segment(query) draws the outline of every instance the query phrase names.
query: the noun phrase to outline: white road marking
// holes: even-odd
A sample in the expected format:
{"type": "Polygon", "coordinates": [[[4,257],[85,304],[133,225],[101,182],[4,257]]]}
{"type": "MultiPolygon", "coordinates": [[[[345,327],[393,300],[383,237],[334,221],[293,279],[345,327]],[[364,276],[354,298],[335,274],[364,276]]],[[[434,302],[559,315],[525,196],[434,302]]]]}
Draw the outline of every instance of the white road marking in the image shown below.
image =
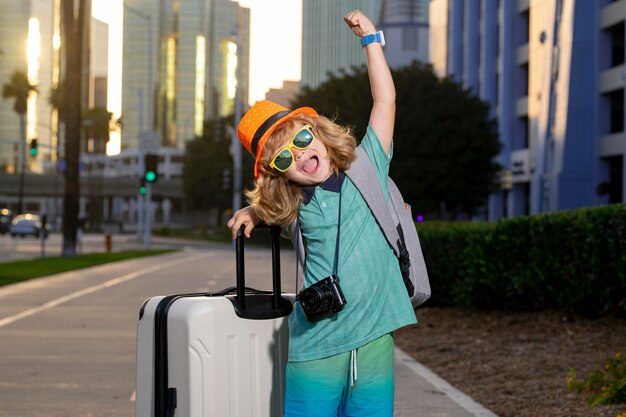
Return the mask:
{"type": "Polygon", "coordinates": [[[55,299],[33,308],[28,309],[0,320],[0,328],[8,325],[22,319],[41,312],[58,306],[72,300],[128,281],[163,268],[167,268],[184,263],[197,260],[212,254],[205,254],[190,256],[179,259],[155,265],[124,275],[94,286],[83,289],[59,298],[55,299]]]}

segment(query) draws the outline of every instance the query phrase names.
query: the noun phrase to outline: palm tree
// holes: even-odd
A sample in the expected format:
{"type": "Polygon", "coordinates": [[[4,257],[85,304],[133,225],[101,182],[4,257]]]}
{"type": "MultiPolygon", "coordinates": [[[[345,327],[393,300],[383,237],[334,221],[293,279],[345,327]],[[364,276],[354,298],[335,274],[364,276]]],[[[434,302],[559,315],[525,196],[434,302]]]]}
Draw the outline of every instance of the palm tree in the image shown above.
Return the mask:
{"type": "Polygon", "coordinates": [[[72,257],[76,255],[78,220],[80,191],[79,172],[79,154],[81,123],[81,87],[83,36],[83,30],[85,18],[86,0],[62,0],[61,15],[62,35],[65,59],[65,73],[63,77],[63,85],[73,87],[64,89],[63,105],[64,111],[65,139],[65,187],[63,203],[63,234],[62,257],[72,257]],[[74,13],[78,8],[78,14],[74,13]]]}
{"type": "Polygon", "coordinates": [[[92,138],[94,142],[94,148],[93,152],[102,154],[106,153],[106,145],[110,138],[110,132],[114,130],[121,125],[121,120],[113,118],[113,113],[109,112],[106,108],[100,107],[94,107],[82,111],[82,125],[84,129],[84,133],[85,145],[83,146],[83,150],[87,151],[86,143],[92,138]]]}
{"type": "Polygon", "coordinates": [[[18,208],[20,212],[24,212],[23,200],[25,163],[26,159],[25,151],[26,137],[26,120],[27,104],[28,98],[31,92],[37,92],[36,86],[30,84],[27,74],[23,71],[15,70],[12,74],[9,82],[4,84],[2,93],[3,99],[14,98],[14,111],[19,115],[20,129],[20,164],[19,193],[18,208]]]}

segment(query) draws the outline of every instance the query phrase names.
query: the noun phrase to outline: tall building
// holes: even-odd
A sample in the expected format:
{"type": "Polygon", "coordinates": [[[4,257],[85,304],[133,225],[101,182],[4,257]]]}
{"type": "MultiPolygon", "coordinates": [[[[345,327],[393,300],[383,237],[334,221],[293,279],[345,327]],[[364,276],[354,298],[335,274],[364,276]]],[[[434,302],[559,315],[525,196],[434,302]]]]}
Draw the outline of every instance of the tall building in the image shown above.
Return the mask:
{"type": "Polygon", "coordinates": [[[491,105],[492,113],[498,120],[500,140],[503,146],[498,160],[503,167],[501,189],[489,197],[488,218],[493,219],[626,201],[626,175],[624,153],[626,149],[624,91],[626,80],[624,23],[626,11],[626,0],[573,1],[553,0],[432,0],[430,6],[430,61],[440,76],[451,76],[491,105]]]}
{"type": "Polygon", "coordinates": [[[299,91],[300,87],[300,82],[291,80],[284,80],[281,88],[271,88],[266,92],[265,99],[276,103],[288,108],[292,108],[292,102],[296,97],[299,91]]]}
{"type": "Polygon", "coordinates": [[[347,0],[337,1],[315,0],[303,0],[302,53],[302,85],[314,88],[326,81],[329,73],[339,75],[341,70],[349,71],[352,67],[366,64],[365,55],[357,38],[346,26],[342,18],[347,13],[356,9],[363,11],[384,34],[387,42],[384,50],[389,65],[393,68],[401,67],[410,64],[413,60],[428,61],[428,0],[347,0]]]}
{"type": "Polygon", "coordinates": [[[206,101],[208,118],[213,119],[229,115],[234,113],[235,93],[238,81],[241,88],[242,103],[247,107],[248,97],[249,63],[250,10],[242,7],[230,0],[213,0],[210,27],[208,64],[209,68],[208,82],[209,94],[206,101]]]}
{"type": "Polygon", "coordinates": [[[378,27],[383,30],[386,41],[386,45],[384,49],[386,58],[390,66],[394,68],[406,66],[415,61],[428,62],[429,33],[428,0],[383,0],[380,15],[378,22],[378,27]]]}
{"type": "Polygon", "coordinates": [[[109,45],[108,40],[109,32],[109,28],[107,24],[92,17],[91,22],[91,46],[90,51],[89,84],[88,97],[89,95],[89,107],[96,107],[107,108],[108,98],[107,94],[108,86],[108,57],[109,45]]]}
{"type": "Polygon", "coordinates": [[[123,83],[122,102],[123,125],[122,134],[122,150],[140,148],[140,136],[157,138],[159,145],[183,149],[187,141],[202,133],[204,121],[218,109],[227,107],[227,81],[228,75],[226,62],[236,61],[236,22],[239,15],[241,53],[245,76],[241,80],[241,89],[247,93],[247,71],[249,36],[249,12],[246,8],[239,11],[238,4],[223,0],[165,0],[158,2],[151,0],[126,0],[124,4],[123,83]]]}
{"type": "Polygon", "coordinates": [[[316,0],[303,0],[302,47],[302,75],[301,86],[314,88],[323,83],[328,78],[328,73],[339,74],[340,70],[350,70],[351,67],[366,64],[365,55],[357,38],[346,26],[343,20],[343,16],[352,10],[360,9],[376,23],[381,11],[381,0],[346,0],[338,1],[316,0]]]}
{"type": "Polygon", "coordinates": [[[52,109],[48,101],[48,96],[53,84],[54,76],[58,82],[59,69],[58,54],[60,44],[59,39],[58,12],[59,2],[52,0],[48,1],[28,0],[18,1],[0,0],[0,58],[2,62],[0,69],[0,86],[10,81],[11,75],[14,71],[21,71],[27,74],[30,83],[36,86],[37,91],[30,94],[28,101],[28,108],[26,116],[26,136],[28,144],[34,139],[38,140],[40,154],[37,160],[26,156],[27,146],[22,147],[18,114],[13,111],[14,99],[0,99],[0,172],[16,173],[21,165],[21,158],[26,158],[25,164],[28,170],[40,171],[40,161],[51,157],[51,150],[55,144],[53,139],[55,135],[52,117],[52,109]]]}

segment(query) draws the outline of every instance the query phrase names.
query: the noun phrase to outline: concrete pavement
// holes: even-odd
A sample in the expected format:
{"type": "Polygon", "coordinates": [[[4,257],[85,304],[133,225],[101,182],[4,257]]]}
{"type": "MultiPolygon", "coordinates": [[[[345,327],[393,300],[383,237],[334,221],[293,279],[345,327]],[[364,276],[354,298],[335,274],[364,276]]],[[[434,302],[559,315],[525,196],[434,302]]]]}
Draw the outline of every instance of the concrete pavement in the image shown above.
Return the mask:
{"type": "MultiPolygon", "coordinates": [[[[135,276],[129,277],[129,273],[120,262],[118,266],[107,268],[102,266],[93,269],[93,273],[72,273],[60,274],[48,279],[44,278],[7,287],[0,288],[0,337],[4,332],[22,321],[26,324],[39,316],[48,315],[69,302],[74,303],[85,297],[85,302],[99,292],[107,292],[116,287],[122,287],[118,291],[126,295],[140,290],[129,291],[128,285],[135,281],[135,276]]],[[[453,387],[400,349],[396,349],[396,408],[395,417],[419,416],[424,417],[496,417],[496,415],[453,387]]],[[[204,249],[196,242],[186,242],[176,241],[172,246],[177,247],[186,246],[191,257],[179,266],[190,264],[208,254],[213,260],[222,257],[232,251],[227,245],[209,244],[204,249]]],[[[292,253],[282,253],[284,277],[293,276],[289,266],[295,264],[292,253]]],[[[165,292],[185,291],[180,282],[171,282],[172,288],[165,292]]],[[[146,296],[136,294],[134,302],[124,304],[137,305],[139,300],[146,296]]],[[[137,281],[151,279],[147,272],[145,277],[137,276],[137,281]]],[[[137,287],[144,291],[146,283],[137,282],[137,287]]],[[[159,247],[167,246],[167,242],[159,239],[159,247]]],[[[224,276],[232,276],[232,271],[230,269],[224,271],[224,276]]],[[[135,359],[129,356],[127,366],[134,366],[131,362],[135,359]]],[[[80,335],[81,331],[79,327],[74,334],[77,339],[80,335]]],[[[292,291],[288,283],[282,287],[287,291],[292,291]]],[[[0,400],[0,416],[8,415],[3,412],[0,400]]],[[[132,309],[127,316],[133,316],[137,313],[132,309]]],[[[225,264],[229,268],[233,264],[226,259],[225,264]]],[[[28,332],[28,326],[16,334],[28,332]]],[[[9,389],[0,384],[0,398],[2,389],[9,389]]],[[[132,246],[132,239],[128,239],[127,245],[132,246]]],[[[124,318],[120,323],[126,323],[130,319],[124,318]]],[[[132,332],[132,326],[124,331],[132,332]]],[[[173,260],[177,265],[183,261],[173,260]]],[[[142,261],[131,261],[137,265],[142,261]]],[[[214,285],[224,285],[219,281],[214,285]]],[[[111,324],[111,328],[118,326],[111,324]]]]}
{"type": "Polygon", "coordinates": [[[498,417],[493,413],[454,387],[400,349],[396,347],[395,356],[395,410],[394,417],[498,417]]]}

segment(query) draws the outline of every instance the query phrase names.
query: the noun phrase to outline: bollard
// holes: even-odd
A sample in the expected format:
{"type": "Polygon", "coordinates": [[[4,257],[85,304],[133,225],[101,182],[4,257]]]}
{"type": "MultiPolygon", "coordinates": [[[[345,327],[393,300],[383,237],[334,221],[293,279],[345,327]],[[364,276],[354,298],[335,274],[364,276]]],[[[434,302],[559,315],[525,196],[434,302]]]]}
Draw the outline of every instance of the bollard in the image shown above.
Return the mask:
{"type": "Polygon", "coordinates": [[[106,252],[107,254],[111,253],[112,247],[112,237],[111,233],[106,233],[105,236],[105,246],[106,252]]]}

